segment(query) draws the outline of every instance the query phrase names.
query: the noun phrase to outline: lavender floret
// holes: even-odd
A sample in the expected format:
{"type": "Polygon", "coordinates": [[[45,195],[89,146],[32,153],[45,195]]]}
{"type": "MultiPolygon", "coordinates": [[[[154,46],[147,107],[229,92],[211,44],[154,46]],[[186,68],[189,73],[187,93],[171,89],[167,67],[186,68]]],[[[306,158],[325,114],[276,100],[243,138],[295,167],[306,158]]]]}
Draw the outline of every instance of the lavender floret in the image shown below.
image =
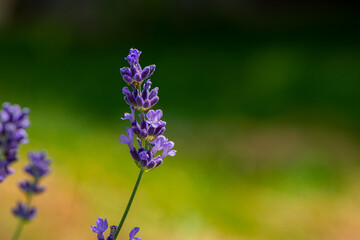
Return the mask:
{"type": "Polygon", "coordinates": [[[151,83],[150,79],[145,82],[143,91],[139,93],[139,90],[133,87],[133,92],[130,91],[128,87],[124,87],[122,91],[125,96],[124,98],[125,102],[136,109],[136,110],[141,111],[146,111],[150,109],[159,101],[159,97],[157,96],[158,92],[158,88],[154,88],[150,93],[149,91],[151,84],[151,83]]]}
{"type": "Polygon", "coordinates": [[[133,86],[138,86],[142,84],[144,80],[145,80],[151,76],[155,70],[156,66],[155,65],[151,65],[146,67],[142,69],[139,63],[139,59],[141,52],[136,49],[130,49],[129,54],[125,59],[130,65],[130,69],[129,67],[125,67],[120,69],[120,72],[125,82],[133,86]]]}
{"type": "Polygon", "coordinates": [[[48,174],[50,171],[49,167],[50,163],[50,160],[46,158],[46,153],[44,152],[32,152],[28,154],[29,162],[29,163],[24,169],[24,170],[35,178],[39,178],[44,176],[48,174]]]}
{"type": "Polygon", "coordinates": [[[17,205],[12,211],[15,216],[20,218],[21,219],[25,221],[29,221],[33,219],[35,216],[37,211],[36,208],[30,207],[25,204],[18,202],[17,205]]]}
{"type": "Polygon", "coordinates": [[[129,235],[129,240],[142,240],[142,238],[135,238],[135,235],[139,232],[140,228],[138,227],[134,227],[131,231],[129,235]]]}
{"type": "Polygon", "coordinates": [[[4,181],[8,175],[12,174],[14,172],[8,167],[17,160],[17,155],[18,149],[20,145],[28,143],[28,137],[25,129],[29,128],[30,122],[28,117],[30,110],[27,108],[20,109],[22,108],[18,105],[12,105],[9,103],[4,103],[0,112],[0,182],[4,181]]]}
{"type": "Polygon", "coordinates": [[[37,182],[30,182],[29,180],[25,180],[21,182],[20,181],[19,186],[24,193],[28,195],[42,193],[46,188],[42,186],[39,186],[37,182]]]}
{"type": "Polygon", "coordinates": [[[107,230],[108,226],[108,223],[106,217],[104,221],[101,217],[98,217],[96,221],[96,226],[92,225],[91,226],[93,232],[99,234],[97,235],[98,239],[99,240],[105,240],[105,238],[103,232],[107,230]]]}
{"type": "Polygon", "coordinates": [[[159,136],[163,134],[165,130],[166,122],[161,120],[161,118],[163,114],[161,110],[160,109],[155,111],[154,110],[150,110],[146,115],[144,114],[140,114],[139,116],[141,120],[140,125],[135,119],[134,112],[134,108],[132,108],[132,112],[131,114],[127,113],[125,113],[125,117],[121,119],[124,119],[122,120],[129,119],[132,127],[133,133],[134,133],[143,141],[151,142],[151,141],[155,139],[159,136]]]}
{"type": "MultiPolygon", "coordinates": [[[[132,157],[139,168],[143,167],[148,171],[154,168],[159,166],[163,163],[163,159],[167,156],[175,156],[177,150],[172,150],[175,144],[171,141],[168,141],[164,136],[160,136],[149,144],[151,149],[147,150],[142,146],[137,149],[133,146],[132,141],[132,136],[128,138],[126,135],[122,135],[124,140],[119,141],[123,143],[128,144],[130,151],[132,157]],[[157,152],[162,150],[162,154],[155,156],[157,152]],[[128,140],[131,138],[131,142],[128,140]]],[[[133,134],[130,131],[128,132],[133,134]]]]}

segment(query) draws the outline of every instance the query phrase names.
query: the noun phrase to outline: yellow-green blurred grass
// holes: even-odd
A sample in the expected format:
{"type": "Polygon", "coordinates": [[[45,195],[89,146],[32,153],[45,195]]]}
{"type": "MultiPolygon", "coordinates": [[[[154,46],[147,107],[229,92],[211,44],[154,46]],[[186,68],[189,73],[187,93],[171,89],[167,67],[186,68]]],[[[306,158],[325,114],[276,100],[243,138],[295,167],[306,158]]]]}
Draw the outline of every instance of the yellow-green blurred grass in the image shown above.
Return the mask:
{"type": "MultiPolygon", "coordinates": [[[[145,174],[127,220],[121,233],[121,239],[126,239],[131,228],[138,225],[141,229],[139,236],[145,239],[207,239],[211,240],[220,239],[356,239],[360,238],[360,181],[358,161],[360,156],[357,139],[350,135],[337,130],[292,124],[260,123],[251,123],[236,121],[214,120],[203,123],[180,119],[170,119],[167,136],[176,142],[177,157],[168,157],[162,166],[145,174]]],[[[22,239],[76,239],[95,239],[96,235],[89,229],[98,216],[107,217],[110,224],[117,224],[125,207],[138,173],[125,145],[119,143],[117,138],[125,129],[127,122],[115,121],[104,122],[58,108],[54,110],[45,107],[39,110],[32,109],[32,126],[29,130],[31,142],[21,148],[21,159],[14,166],[16,173],[0,185],[1,206],[0,211],[0,239],[9,239],[16,223],[9,210],[22,195],[16,186],[16,182],[25,177],[20,168],[26,163],[26,151],[46,149],[53,160],[52,173],[42,182],[49,187],[45,193],[34,198],[34,204],[39,208],[39,214],[33,222],[24,228],[22,239]]]]}

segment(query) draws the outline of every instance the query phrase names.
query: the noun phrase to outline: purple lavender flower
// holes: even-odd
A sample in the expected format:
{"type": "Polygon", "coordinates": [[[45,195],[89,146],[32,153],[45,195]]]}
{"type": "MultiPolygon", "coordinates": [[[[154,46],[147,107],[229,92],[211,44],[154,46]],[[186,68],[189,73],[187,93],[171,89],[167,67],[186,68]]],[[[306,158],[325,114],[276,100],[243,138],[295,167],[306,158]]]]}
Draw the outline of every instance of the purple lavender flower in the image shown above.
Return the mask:
{"type": "Polygon", "coordinates": [[[28,142],[27,134],[25,130],[29,127],[30,123],[28,116],[29,114],[29,109],[25,108],[21,109],[19,105],[12,105],[8,103],[4,103],[0,112],[0,182],[4,181],[8,175],[14,172],[8,167],[17,160],[17,155],[18,149],[20,144],[24,144],[28,142]]]}
{"type": "Polygon", "coordinates": [[[17,207],[13,210],[13,214],[18,217],[22,218],[24,220],[28,221],[32,219],[35,215],[36,209],[29,206],[32,195],[42,193],[45,189],[45,187],[39,186],[39,182],[40,178],[50,172],[49,168],[50,160],[46,159],[46,154],[43,152],[34,152],[28,154],[29,160],[29,164],[23,168],[28,173],[33,177],[33,181],[25,180],[19,183],[20,188],[26,195],[28,200],[26,204],[18,203],[17,207]]]}
{"type": "Polygon", "coordinates": [[[161,118],[163,114],[161,110],[150,110],[146,115],[144,114],[140,114],[141,121],[140,124],[136,121],[134,116],[134,112],[132,109],[132,114],[126,113],[124,118],[122,118],[123,120],[128,119],[130,120],[132,128],[133,133],[137,135],[140,140],[150,142],[154,139],[163,134],[165,130],[166,122],[159,119],[161,118]]]}
{"type": "Polygon", "coordinates": [[[24,193],[28,195],[42,193],[46,188],[42,186],[39,186],[37,181],[35,182],[30,182],[29,180],[25,180],[21,182],[20,181],[19,186],[24,193]]]}
{"type": "MultiPolygon", "coordinates": [[[[176,154],[176,150],[172,150],[174,143],[168,140],[162,135],[165,131],[166,122],[162,120],[163,112],[159,109],[155,111],[150,109],[158,102],[158,87],[150,91],[152,83],[150,80],[145,81],[143,89],[141,91],[142,78],[142,74],[138,75],[141,77],[136,77],[140,70],[139,59],[141,52],[135,49],[130,49],[129,55],[125,58],[131,66],[130,68],[122,68],[121,72],[125,81],[132,85],[133,91],[131,92],[128,87],[124,87],[122,91],[125,96],[124,99],[130,106],[131,114],[125,113],[123,120],[129,119],[132,129],[127,128],[127,132],[128,136],[124,135],[120,135],[120,142],[128,145],[131,155],[138,167],[144,167],[146,171],[148,171],[162,164],[163,160],[167,155],[172,156],[176,154]],[[137,150],[133,145],[133,134],[137,135],[139,144],[139,148],[137,150]],[[140,123],[138,123],[135,117],[135,110],[139,111],[140,123]],[[162,155],[156,155],[156,152],[162,150],[162,155]],[[143,112],[148,111],[146,114],[143,112]]],[[[152,74],[152,71],[148,72],[152,74]]]]}
{"type": "Polygon", "coordinates": [[[50,172],[49,166],[50,164],[50,160],[46,158],[46,153],[44,152],[30,152],[28,155],[29,160],[29,164],[24,168],[25,171],[31,175],[36,179],[44,176],[50,172]]]}
{"type": "Polygon", "coordinates": [[[129,240],[142,240],[142,238],[135,238],[135,235],[139,232],[140,228],[138,227],[134,227],[131,231],[129,235],[129,240]]]}
{"type": "Polygon", "coordinates": [[[126,67],[120,69],[120,72],[125,82],[126,82],[131,85],[136,86],[137,86],[141,85],[143,81],[151,76],[155,70],[156,66],[152,65],[148,66],[143,69],[141,67],[139,63],[139,59],[141,52],[136,49],[130,49],[129,55],[124,59],[128,61],[129,65],[130,63],[130,68],[126,67]]]}
{"type": "MultiPolygon", "coordinates": [[[[132,157],[137,166],[141,169],[129,201],[117,229],[114,227],[114,234],[111,233],[107,240],[112,240],[116,239],[126,218],[139,185],[144,171],[148,171],[162,164],[163,160],[166,156],[175,156],[177,150],[173,150],[174,144],[162,135],[165,130],[166,122],[162,120],[163,112],[159,109],[155,111],[150,109],[159,101],[158,92],[158,88],[150,89],[152,84],[149,78],[145,83],[142,90],[142,82],[152,75],[155,69],[155,65],[151,65],[142,69],[139,63],[139,59],[141,52],[136,49],[130,49],[129,55],[125,58],[130,65],[130,69],[126,67],[119,69],[124,80],[132,87],[132,92],[128,87],[124,87],[122,91],[125,96],[124,99],[130,105],[131,113],[125,113],[122,119],[130,121],[131,127],[126,129],[127,135],[120,135],[120,142],[128,145],[132,157]],[[136,134],[139,147],[135,148],[133,144],[133,134],[136,134]],[[136,110],[140,112],[138,115],[140,119],[140,124],[137,122],[135,112],[136,110]],[[157,155],[158,150],[163,152],[157,155]]],[[[136,227],[129,234],[130,240],[143,240],[135,237],[140,228],[136,227]]],[[[103,232],[107,227],[106,223],[106,228],[101,231],[96,231],[102,235],[98,239],[103,239],[103,232]]]]}
{"type": "Polygon", "coordinates": [[[27,206],[27,205],[20,202],[18,202],[17,205],[12,211],[15,216],[20,218],[21,219],[25,221],[29,221],[35,217],[37,210],[34,208],[27,206]]]}
{"type": "Polygon", "coordinates": [[[132,145],[128,144],[130,151],[130,153],[135,162],[139,168],[140,168],[144,167],[146,171],[148,171],[152,169],[157,167],[163,163],[163,159],[167,156],[175,156],[176,152],[176,150],[172,150],[173,146],[174,148],[174,144],[172,141],[168,141],[165,137],[161,135],[156,139],[152,141],[149,145],[150,145],[149,150],[145,150],[145,148],[141,146],[138,150],[132,145]],[[157,152],[162,150],[162,154],[155,156],[157,152]]]}
{"type": "Polygon", "coordinates": [[[91,226],[93,232],[99,234],[97,235],[98,239],[99,240],[104,240],[105,238],[103,232],[107,230],[108,226],[108,223],[106,217],[104,221],[101,217],[98,217],[96,221],[96,226],[92,225],[91,226]]]}
{"type": "Polygon", "coordinates": [[[150,109],[159,101],[159,97],[157,96],[158,92],[158,88],[157,87],[151,90],[151,93],[150,90],[151,84],[152,84],[150,80],[147,80],[144,85],[144,88],[141,93],[138,89],[134,88],[132,93],[128,88],[129,87],[124,87],[122,91],[125,96],[124,98],[125,102],[136,109],[136,110],[141,111],[146,111],[150,109]]]}

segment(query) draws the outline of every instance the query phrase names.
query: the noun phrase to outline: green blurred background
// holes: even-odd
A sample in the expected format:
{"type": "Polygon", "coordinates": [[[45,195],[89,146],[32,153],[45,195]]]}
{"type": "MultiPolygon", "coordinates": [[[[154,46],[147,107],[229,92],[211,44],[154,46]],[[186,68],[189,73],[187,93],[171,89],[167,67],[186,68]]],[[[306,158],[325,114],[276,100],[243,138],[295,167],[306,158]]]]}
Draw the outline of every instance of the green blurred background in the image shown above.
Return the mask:
{"type": "Polygon", "coordinates": [[[125,83],[120,76],[119,68],[128,65],[124,58],[132,46],[143,51],[141,65],[157,64],[157,68],[152,78],[153,86],[159,87],[160,102],[155,106],[164,110],[164,120],[168,122],[166,136],[175,142],[176,156],[167,158],[162,166],[145,174],[129,215],[120,236],[124,240],[134,225],[141,228],[139,236],[144,239],[201,240],[233,240],[360,239],[360,44],[358,6],[345,1],[289,1],[177,0],[130,1],[68,0],[0,0],[0,103],[6,101],[31,108],[30,143],[21,147],[21,158],[14,166],[16,173],[0,185],[0,239],[9,240],[16,223],[10,212],[16,201],[24,198],[15,184],[25,177],[21,169],[26,162],[26,151],[46,149],[53,160],[52,173],[42,183],[48,186],[47,192],[33,199],[40,212],[33,222],[24,228],[21,239],[33,240],[50,239],[96,239],[90,228],[98,216],[106,217],[111,225],[118,223],[139,172],[129,155],[127,146],[118,142],[119,135],[125,132],[128,122],[119,120],[128,109],[120,92],[125,83]]]}

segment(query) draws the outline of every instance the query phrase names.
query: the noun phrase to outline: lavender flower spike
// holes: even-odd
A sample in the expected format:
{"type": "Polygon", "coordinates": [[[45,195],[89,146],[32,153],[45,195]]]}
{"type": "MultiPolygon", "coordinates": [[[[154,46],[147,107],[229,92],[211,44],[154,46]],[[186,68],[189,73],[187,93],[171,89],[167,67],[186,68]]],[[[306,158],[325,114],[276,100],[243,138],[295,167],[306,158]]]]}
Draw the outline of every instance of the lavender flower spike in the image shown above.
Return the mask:
{"type": "Polygon", "coordinates": [[[120,72],[125,82],[126,82],[130,85],[134,86],[138,86],[142,84],[144,80],[145,80],[151,76],[155,70],[156,65],[151,65],[146,67],[142,69],[139,63],[139,59],[141,52],[136,49],[131,48],[133,49],[130,49],[129,54],[125,59],[130,64],[130,68],[126,67],[120,69],[120,72]]]}
{"type": "Polygon", "coordinates": [[[93,232],[99,234],[97,235],[98,239],[99,240],[105,240],[105,238],[103,232],[107,230],[108,226],[108,223],[106,217],[104,221],[101,217],[98,217],[96,221],[96,226],[92,225],[91,226],[93,232]]]}
{"type": "MultiPolygon", "coordinates": [[[[127,135],[120,135],[120,142],[128,145],[132,157],[135,163],[140,169],[138,177],[125,210],[114,235],[114,240],[116,240],[130,209],[144,172],[146,172],[159,166],[163,163],[163,159],[167,156],[174,156],[177,150],[172,150],[174,143],[163,136],[165,130],[166,122],[161,120],[163,114],[162,110],[150,110],[159,100],[157,87],[150,90],[152,83],[149,78],[153,73],[155,69],[155,65],[146,66],[143,70],[139,63],[139,59],[141,52],[136,49],[130,49],[129,55],[125,58],[130,65],[130,68],[126,67],[120,69],[121,74],[125,82],[129,84],[132,89],[125,87],[122,90],[125,102],[130,106],[131,114],[125,113],[123,120],[130,119],[131,128],[126,128],[127,135]],[[134,147],[133,142],[134,133],[137,137],[138,147],[134,147]],[[135,119],[137,110],[140,122],[135,119]],[[163,152],[157,155],[158,150],[163,152]]],[[[136,227],[129,234],[130,240],[143,240],[135,237],[140,228],[136,227]]],[[[108,240],[113,240],[110,235],[108,240]]]]}
{"type": "Polygon", "coordinates": [[[36,212],[35,208],[30,207],[30,202],[33,195],[38,194],[44,191],[46,187],[39,186],[39,180],[50,171],[49,168],[50,160],[46,159],[46,154],[43,152],[33,152],[28,154],[29,158],[29,164],[23,169],[32,176],[32,181],[29,180],[25,180],[19,183],[19,187],[25,194],[27,198],[26,204],[18,203],[17,207],[12,211],[15,216],[20,218],[26,221],[28,221],[34,218],[36,212]]]}
{"type": "Polygon", "coordinates": [[[21,109],[19,105],[12,105],[8,103],[4,103],[0,112],[0,182],[4,181],[8,175],[14,172],[8,167],[17,160],[17,154],[19,146],[28,142],[27,135],[25,129],[29,128],[30,122],[28,117],[29,113],[29,109],[25,108],[21,109]]]}
{"type": "Polygon", "coordinates": [[[135,235],[139,232],[140,228],[138,227],[134,227],[130,233],[129,236],[129,240],[142,240],[142,238],[135,238],[135,235]]]}

